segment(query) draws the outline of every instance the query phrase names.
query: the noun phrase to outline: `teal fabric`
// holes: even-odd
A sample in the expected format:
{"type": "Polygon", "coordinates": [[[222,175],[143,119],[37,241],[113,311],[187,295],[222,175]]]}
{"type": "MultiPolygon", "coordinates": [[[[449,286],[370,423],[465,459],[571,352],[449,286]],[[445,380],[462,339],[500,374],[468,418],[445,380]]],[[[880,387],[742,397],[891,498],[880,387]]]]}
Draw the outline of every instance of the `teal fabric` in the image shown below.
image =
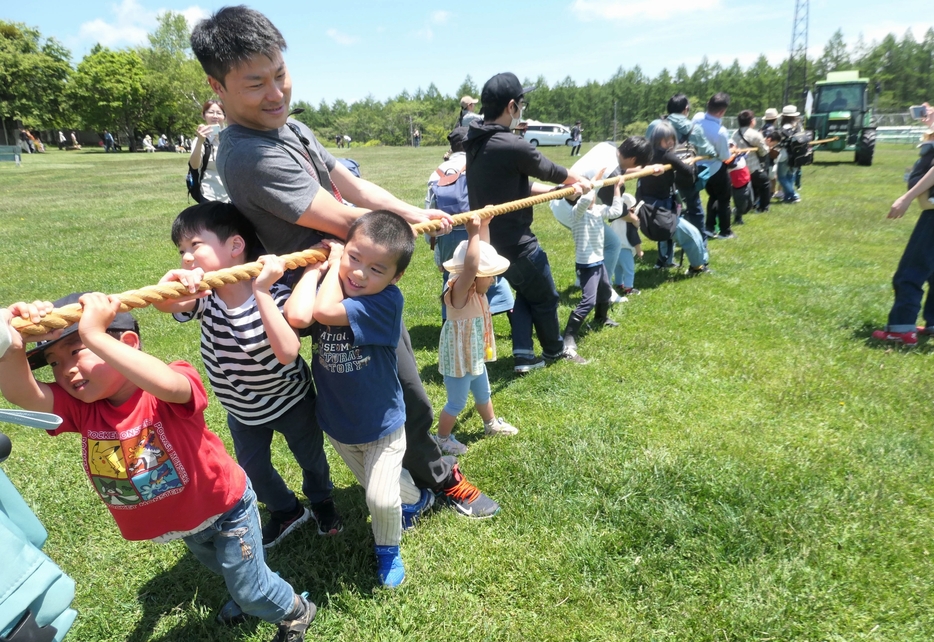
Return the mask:
{"type": "Polygon", "coordinates": [[[54,639],[58,642],[63,639],[73,623],[77,613],[69,607],[75,592],[75,585],[72,579],[65,575],[57,565],[39,549],[47,538],[47,532],[29,508],[5,474],[0,470],[0,559],[4,560],[3,572],[0,576],[0,636],[7,634],[20,620],[27,610],[34,614],[38,626],[43,627],[51,624],[58,631],[54,639]]]}

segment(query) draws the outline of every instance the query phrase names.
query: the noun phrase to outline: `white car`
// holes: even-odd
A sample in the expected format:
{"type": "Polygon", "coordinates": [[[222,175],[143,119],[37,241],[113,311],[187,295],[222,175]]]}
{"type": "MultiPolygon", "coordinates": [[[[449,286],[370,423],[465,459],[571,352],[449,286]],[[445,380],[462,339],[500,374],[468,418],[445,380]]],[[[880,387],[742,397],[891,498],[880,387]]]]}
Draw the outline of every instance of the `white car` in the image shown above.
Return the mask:
{"type": "Polygon", "coordinates": [[[569,128],[563,125],[554,123],[543,123],[533,120],[526,121],[527,127],[522,136],[534,147],[540,146],[558,146],[569,145],[571,140],[571,133],[569,128]]]}

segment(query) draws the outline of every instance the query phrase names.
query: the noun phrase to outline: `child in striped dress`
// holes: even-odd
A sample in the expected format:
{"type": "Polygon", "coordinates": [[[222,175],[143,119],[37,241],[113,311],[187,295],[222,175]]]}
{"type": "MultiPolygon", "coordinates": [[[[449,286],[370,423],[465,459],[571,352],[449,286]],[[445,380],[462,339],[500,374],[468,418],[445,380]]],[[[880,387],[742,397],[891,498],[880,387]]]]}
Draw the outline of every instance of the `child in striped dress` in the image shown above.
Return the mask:
{"type": "Polygon", "coordinates": [[[505,272],[509,266],[509,261],[499,255],[489,243],[489,218],[481,222],[477,215],[466,223],[468,238],[457,246],[452,258],[444,263],[444,267],[451,275],[442,297],[447,310],[447,319],[442,328],[439,346],[439,371],[443,375],[447,396],[447,403],[440,414],[436,441],[443,452],[456,455],[466,453],[467,447],[456,439],[452,433],[457,417],[466,405],[468,392],[473,392],[476,410],[483,420],[485,433],[489,435],[514,435],[519,431],[494,414],[485,362],[496,360],[492,321],[486,294],[496,276],[505,272]]]}

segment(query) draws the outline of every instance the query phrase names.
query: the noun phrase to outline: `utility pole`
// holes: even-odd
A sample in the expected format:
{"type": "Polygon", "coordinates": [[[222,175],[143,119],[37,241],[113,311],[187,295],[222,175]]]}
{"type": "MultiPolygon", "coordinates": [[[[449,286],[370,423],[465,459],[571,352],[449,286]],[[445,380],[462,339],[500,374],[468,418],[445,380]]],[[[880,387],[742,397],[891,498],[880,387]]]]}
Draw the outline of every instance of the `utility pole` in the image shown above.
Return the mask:
{"type": "MultiPolygon", "coordinates": [[[[807,94],[807,55],[809,11],[809,0],[795,0],[795,8],[791,42],[788,63],[788,72],[784,92],[783,102],[788,105],[791,100],[797,101],[800,96],[803,100],[807,94]]],[[[804,103],[799,103],[800,107],[804,103]]]]}
{"type": "Polygon", "coordinates": [[[409,126],[410,142],[410,146],[414,146],[413,127],[412,115],[410,113],[408,117],[409,119],[409,126]]]}
{"type": "Polygon", "coordinates": [[[613,131],[613,141],[615,146],[617,139],[617,100],[614,100],[614,108],[613,131]]]}

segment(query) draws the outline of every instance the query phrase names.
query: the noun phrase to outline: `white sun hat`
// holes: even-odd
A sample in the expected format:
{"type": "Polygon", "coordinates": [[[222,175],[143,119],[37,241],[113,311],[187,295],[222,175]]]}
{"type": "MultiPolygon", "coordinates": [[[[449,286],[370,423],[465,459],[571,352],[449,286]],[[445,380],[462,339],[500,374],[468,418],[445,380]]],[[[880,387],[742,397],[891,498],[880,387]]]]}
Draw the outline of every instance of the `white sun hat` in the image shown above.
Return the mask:
{"type": "MultiPolygon", "coordinates": [[[[510,264],[509,260],[499,255],[493,247],[484,241],[480,241],[480,259],[477,277],[492,277],[503,273],[508,269],[510,264]]],[[[444,269],[450,273],[457,274],[463,271],[465,257],[469,241],[465,240],[459,243],[455,250],[451,259],[443,263],[444,269]]]]}

